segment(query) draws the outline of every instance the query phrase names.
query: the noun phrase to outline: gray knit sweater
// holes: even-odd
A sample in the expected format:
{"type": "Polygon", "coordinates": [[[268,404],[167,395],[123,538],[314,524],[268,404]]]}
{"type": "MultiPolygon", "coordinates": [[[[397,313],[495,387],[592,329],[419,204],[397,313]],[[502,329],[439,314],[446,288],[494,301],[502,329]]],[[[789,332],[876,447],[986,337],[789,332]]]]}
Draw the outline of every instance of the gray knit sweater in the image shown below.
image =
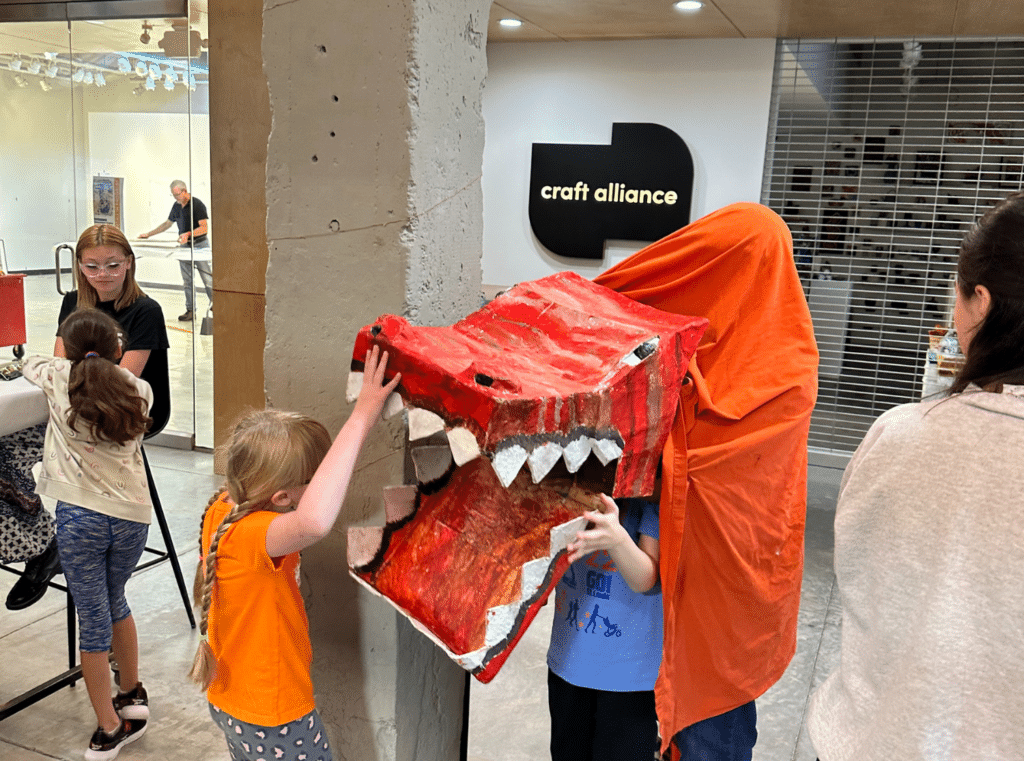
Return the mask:
{"type": "Polygon", "coordinates": [[[835,571],[843,608],[841,665],[812,696],[807,727],[821,761],[1005,761],[1024,758],[1024,386],[1009,386],[999,395],[974,388],[947,400],[900,406],[882,415],[871,428],[845,471],[835,521],[835,571]]]}

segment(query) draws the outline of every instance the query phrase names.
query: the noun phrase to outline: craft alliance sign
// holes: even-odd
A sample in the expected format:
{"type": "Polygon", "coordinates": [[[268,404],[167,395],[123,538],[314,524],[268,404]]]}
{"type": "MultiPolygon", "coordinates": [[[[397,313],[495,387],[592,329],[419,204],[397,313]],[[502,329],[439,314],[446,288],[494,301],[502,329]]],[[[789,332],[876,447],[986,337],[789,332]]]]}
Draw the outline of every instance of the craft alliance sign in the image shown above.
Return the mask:
{"type": "Polygon", "coordinates": [[[679,135],[662,125],[646,123],[614,123],[610,145],[533,143],[528,211],[531,227],[539,242],[554,254],[572,258],[603,259],[605,240],[611,239],[655,241],[688,224],[693,181],[693,161],[688,147],[679,135]]]}

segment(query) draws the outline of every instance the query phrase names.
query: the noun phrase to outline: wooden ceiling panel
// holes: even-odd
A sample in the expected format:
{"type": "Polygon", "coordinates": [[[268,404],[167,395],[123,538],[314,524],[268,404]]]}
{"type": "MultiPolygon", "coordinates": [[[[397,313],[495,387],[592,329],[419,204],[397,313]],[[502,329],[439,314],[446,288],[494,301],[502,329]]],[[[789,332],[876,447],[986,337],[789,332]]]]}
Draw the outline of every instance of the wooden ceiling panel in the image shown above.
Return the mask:
{"type": "Polygon", "coordinates": [[[489,39],[496,41],[583,40],[655,38],[780,38],[861,38],[981,36],[1024,36],[1024,0],[705,0],[705,8],[693,13],[682,13],[672,8],[672,0],[499,0],[492,6],[489,39]],[[524,27],[514,31],[497,27],[496,20],[509,15],[524,20],[524,27]]]}
{"type": "Polygon", "coordinates": [[[519,13],[508,8],[503,4],[494,1],[491,6],[488,27],[488,41],[498,42],[549,41],[556,41],[560,38],[555,34],[546,30],[523,18],[519,13]],[[523,26],[511,29],[500,26],[499,21],[508,18],[514,18],[523,22],[523,26]]]}
{"type": "Polygon", "coordinates": [[[953,33],[958,36],[1008,36],[1017,37],[1024,36],[1024,3],[1019,0],[960,0],[954,20],[953,33]]]}
{"type": "MultiPolygon", "coordinates": [[[[497,4],[512,14],[562,40],[587,40],[653,38],[722,38],[742,36],[737,29],[716,6],[709,2],[700,11],[689,13],[678,11],[673,7],[672,0],[633,0],[629,2],[618,0],[501,0],[497,4]]],[[[500,41],[512,41],[520,38],[504,33],[500,41]]]]}
{"type": "Polygon", "coordinates": [[[944,36],[951,35],[957,0],[813,0],[714,0],[745,37],[791,37],[814,38],[843,37],[891,37],[915,35],[944,36]]]}
{"type": "Polygon", "coordinates": [[[964,0],[799,0],[713,0],[746,37],[834,38],[840,37],[952,36],[957,5],[964,0]]]}

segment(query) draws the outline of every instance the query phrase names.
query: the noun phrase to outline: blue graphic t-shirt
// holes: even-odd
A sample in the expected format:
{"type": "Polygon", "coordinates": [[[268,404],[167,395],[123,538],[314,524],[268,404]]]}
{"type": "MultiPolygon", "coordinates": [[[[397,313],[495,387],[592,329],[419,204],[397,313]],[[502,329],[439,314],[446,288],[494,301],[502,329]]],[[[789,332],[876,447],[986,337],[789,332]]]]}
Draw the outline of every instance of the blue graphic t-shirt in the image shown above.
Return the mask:
{"type": "MultiPolygon", "coordinates": [[[[660,582],[647,593],[639,594],[632,591],[618,572],[606,551],[591,554],[572,564],[556,587],[555,611],[548,657],[548,667],[562,679],[577,686],[608,691],[644,691],[653,689],[662,657],[662,599],[660,582]]],[[[620,521],[635,543],[641,534],[658,539],[658,504],[638,499],[619,499],[620,521]]]]}

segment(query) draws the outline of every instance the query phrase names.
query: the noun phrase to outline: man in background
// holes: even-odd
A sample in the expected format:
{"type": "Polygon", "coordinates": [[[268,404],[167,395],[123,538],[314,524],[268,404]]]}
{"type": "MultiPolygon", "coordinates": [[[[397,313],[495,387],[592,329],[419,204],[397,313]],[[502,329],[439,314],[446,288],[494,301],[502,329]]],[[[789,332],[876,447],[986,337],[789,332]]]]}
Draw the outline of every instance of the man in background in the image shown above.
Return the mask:
{"type": "Polygon", "coordinates": [[[178,321],[190,321],[194,319],[193,265],[200,274],[212,309],[213,289],[212,260],[208,234],[209,218],[206,206],[201,200],[190,195],[184,182],[175,179],[170,185],[171,193],[175,200],[167,220],[152,230],[138,235],[141,240],[160,233],[177,224],[179,234],[178,242],[182,250],[174,257],[178,259],[185,290],[185,312],[179,316],[178,321]]]}

